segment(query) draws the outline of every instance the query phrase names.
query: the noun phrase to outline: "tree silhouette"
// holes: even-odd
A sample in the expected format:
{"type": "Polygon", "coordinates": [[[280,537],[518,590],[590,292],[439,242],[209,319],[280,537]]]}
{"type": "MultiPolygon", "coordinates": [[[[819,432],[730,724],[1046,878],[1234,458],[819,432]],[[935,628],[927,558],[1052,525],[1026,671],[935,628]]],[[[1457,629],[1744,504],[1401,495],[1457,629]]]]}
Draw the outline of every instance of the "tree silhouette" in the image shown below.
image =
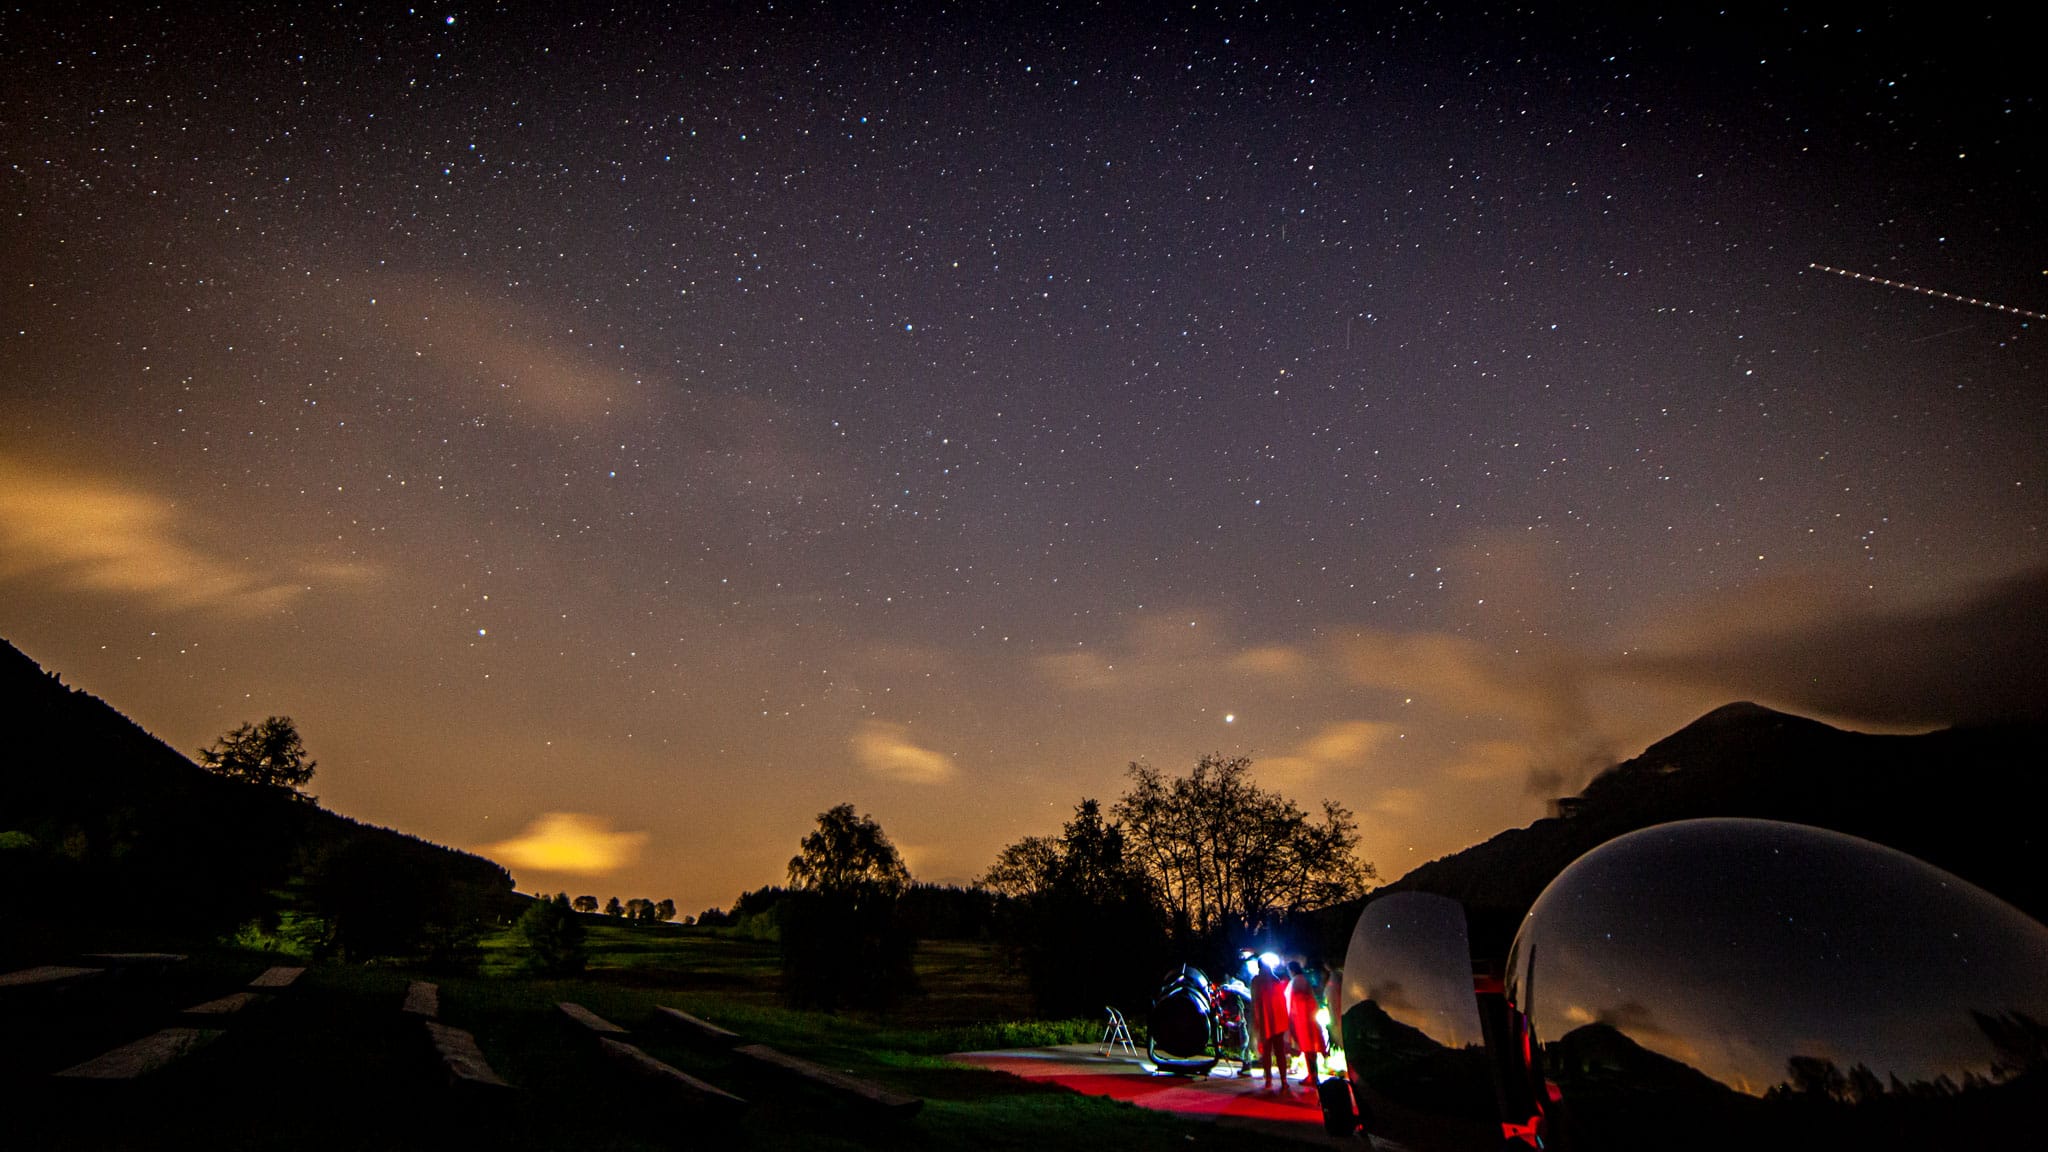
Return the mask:
{"type": "Polygon", "coordinates": [[[308,801],[313,799],[300,791],[314,774],[316,762],[305,759],[305,747],[290,716],[270,716],[257,723],[241,725],[197,753],[199,763],[208,770],[227,777],[287,791],[308,801]]]}
{"type": "Polygon", "coordinates": [[[611,896],[605,905],[603,911],[606,916],[623,917],[625,913],[625,908],[617,896],[611,896]]]}
{"type": "Polygon", "coordinates": [[[1168,778],[1146,765],[1132,764],[1128,774],[1133,784],[1112,809],[1129,856],[1146,873],[1178,931],[1207,937],[1232,921],[1255,933],[1279,911],[1292,912],[1325,906],[1363,894],[1374,868],[1356,859],[1357,831],[1352,812],[1327,800],[1318,822],[1281,794],[1260,788],[1252,778],[1250,758],[1204,755],[1187,777],[1168,778]]]}
{"type": "Polygon", "coordinates": [[[893,845],[873,818],[856,815],[853,804],[841,804],[818,815],[818,828],[802,838],[799,854],[789,862],[788,873],[792,884],[799,889],[828,894],[870,889],[893,896],[899,894],[909,883],[909,873],[893,845]]]}
{"type": "Polygon", "coordinates": [[[1104,1003],[1135,1003],[1152,990],[1166,958],[1164,920],[1143,870],[1128,856],[1121,827],[1104,819],[1098,801],[1084,798],[1058,836],[1032,836],[1006,847],[979,883],[1011,899],[998,921],[998,933],[1027,976],[1036,1010],[1049,1017],[1092,1014],[1104,1003]],[[1076,956],[1092,956],[1089,964],[1076,965],[1076,956]]]}
{"type": "Polygon", "coordinates": [[[598,899],[593,895],[578,895],[572,902],[572,906],[575,911],[583,913],[596,913],[599,909],[598,899]]]}
{"type": "Polygon", "coordinates": [[[900,898],[911,880],[907,868],[876,821],[856,814],[851,804],[842,804],[818,815],[818,827],[800,841],[799,854],[790,861],[789,877],[797,890],[779,903],[784,994],[797,1004],[830,1009],[847,1003],[870,1007],[882,1006],[916,985],[911,960],[916,934],[899,914],[900,898]]]}

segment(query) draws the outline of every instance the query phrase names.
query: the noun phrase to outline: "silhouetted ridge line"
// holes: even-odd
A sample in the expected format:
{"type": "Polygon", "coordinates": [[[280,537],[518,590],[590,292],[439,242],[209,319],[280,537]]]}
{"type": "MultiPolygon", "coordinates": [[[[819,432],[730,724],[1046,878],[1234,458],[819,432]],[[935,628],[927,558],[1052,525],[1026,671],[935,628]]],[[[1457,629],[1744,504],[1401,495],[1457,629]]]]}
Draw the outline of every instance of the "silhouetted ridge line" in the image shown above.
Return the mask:
{"type": "Polygon", "coordinates": [[[0,959],[23,959],[85,945],[208,939],[276,913],[281,892],[337,898],[341,882],[376,881],[385,890],[356,898],[358,938],[368,940],[376,908],[446,920],[451,900],[468,914],[512,901],[510,876],[494,861],[331,812],[288,795],[211,774],[99,698],[64,683],[10,643],[0,639],[0,727],[7,751],[0,767],[0,882],[35,899],[0,902],[0,959]]]}
{"type": "Polygon", "coordinates": [[[1617,835],[1672,820],[1712,816],[1764,817],[1833,829],[1895,847],[1968,879],[2039,919],[2048,918],[2048,884],[2038,863],[2044,843],[2040,816],[2024,798],[2036,794],[2048,762],[2048,725],[2024,722],[1945,729],[1920,735],[1874,735],[1843,730],[1748,702],[1737,702],[1715,709],[1595,778],[1578,797],[1559,807],[1562,815],[1503,832],[1476,846],[1422,865],[1380,891],[1412,890],[1439,893],[1465,902],[1472,913],[1475,947],[1485,954],[1502,955],[1522,915],[1554,877],[1581,854],[1617,835]]]}

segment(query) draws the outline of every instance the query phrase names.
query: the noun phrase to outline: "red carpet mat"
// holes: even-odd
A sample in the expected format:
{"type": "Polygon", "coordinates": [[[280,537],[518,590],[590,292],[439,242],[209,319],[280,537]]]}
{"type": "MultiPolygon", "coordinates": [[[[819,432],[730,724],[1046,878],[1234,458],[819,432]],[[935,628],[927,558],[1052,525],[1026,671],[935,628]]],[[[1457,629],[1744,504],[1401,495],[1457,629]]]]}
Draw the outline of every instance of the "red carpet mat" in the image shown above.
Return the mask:
{"type": "Polygon", "coordinates": [[[1275,1133],[1319,1142],[1327,1140],[1314,1088],[1295,1082],[1283,1089],[1269,1088],[1256,1071],[1249,1077],[1234,1076],[1234,1065],[1200,1078],[1154,1072],[1142,1060],[1126,1056],[1100,1056],[1093,1045],[1079,1045],[1054,1048],[954,1054],[950,1059],[1034,1080],[1055,1083],[1074,1091],[1126,1101],[1137,1106],[1203,1120],[1249,1121],[1260,1127],[1285,1126],[1275,1133]]]}

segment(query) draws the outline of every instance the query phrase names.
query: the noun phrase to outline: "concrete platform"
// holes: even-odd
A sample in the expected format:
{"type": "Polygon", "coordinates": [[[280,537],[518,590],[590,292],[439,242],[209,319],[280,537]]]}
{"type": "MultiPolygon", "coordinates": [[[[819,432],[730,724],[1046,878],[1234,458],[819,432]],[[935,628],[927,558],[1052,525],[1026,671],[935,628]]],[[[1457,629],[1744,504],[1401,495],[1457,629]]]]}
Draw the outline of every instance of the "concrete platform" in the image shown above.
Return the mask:
{"type": "MultiPolygon", "coordinates": [[[[1255,1070],[1249,1077],[1238,1077],[1234,1065],[1225,1065],[1203,1077],[1161,1073],[1142,1057],[1114,1053],[1102,1056],[1098,1045],[1084,1044],[1047,1048],[955,1053],[948,1060],[1056,1084],[1084,1094],[1103,1096],[1190,1119],[1241,1127],[1294,1141],[1357,1152],[1369,1147],[1366,1137],[1336,1138],[1324,1133],[1319,1102],[1313,1087],[1297,1083],[1268,1087],[1255,1070]]],[[[1370,1147],[1391,1152],[1400,1146],[1372,1139],[1370,1147]]]]}

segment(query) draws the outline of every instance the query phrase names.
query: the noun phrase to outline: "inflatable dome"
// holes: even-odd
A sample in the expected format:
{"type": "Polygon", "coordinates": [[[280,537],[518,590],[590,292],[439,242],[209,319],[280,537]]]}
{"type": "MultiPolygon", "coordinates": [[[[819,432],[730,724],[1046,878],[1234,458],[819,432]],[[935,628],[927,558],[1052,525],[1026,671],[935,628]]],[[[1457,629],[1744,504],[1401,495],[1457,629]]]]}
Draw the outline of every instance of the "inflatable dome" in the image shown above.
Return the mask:
{"type": "Polygon", "coordinates": [[[1758,819],[1702,819],[1661,825],[1621,836],[1585,854],[1556,877],[1530,909],[1508,957],[1503,988],[1511,1013],[1507,1059],[1520,1064],[1546,1146],[1582,1152],[1643,1148],[1969,1148],[2005,1145],[2048,1120],[2048,928],[1971,884],[1904,853],[1840,833],[1758,819]]]}

